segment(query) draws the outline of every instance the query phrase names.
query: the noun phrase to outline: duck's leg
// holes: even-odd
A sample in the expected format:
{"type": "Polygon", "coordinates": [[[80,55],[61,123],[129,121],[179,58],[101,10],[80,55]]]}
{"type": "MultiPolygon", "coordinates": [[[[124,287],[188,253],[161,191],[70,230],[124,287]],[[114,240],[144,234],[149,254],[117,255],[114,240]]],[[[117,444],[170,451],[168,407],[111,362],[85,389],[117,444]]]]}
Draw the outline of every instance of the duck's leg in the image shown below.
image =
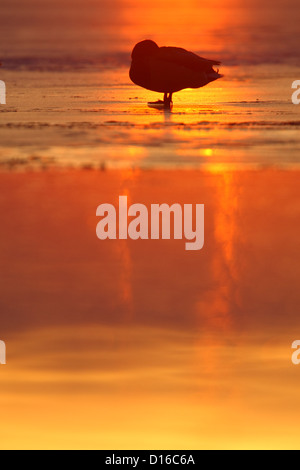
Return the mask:
{"type": "Polygon", "coordinates": [[[166,108],[170,108],[172,103],[172,93],[165,93],[164,96],[164,103],[166,108]]]}

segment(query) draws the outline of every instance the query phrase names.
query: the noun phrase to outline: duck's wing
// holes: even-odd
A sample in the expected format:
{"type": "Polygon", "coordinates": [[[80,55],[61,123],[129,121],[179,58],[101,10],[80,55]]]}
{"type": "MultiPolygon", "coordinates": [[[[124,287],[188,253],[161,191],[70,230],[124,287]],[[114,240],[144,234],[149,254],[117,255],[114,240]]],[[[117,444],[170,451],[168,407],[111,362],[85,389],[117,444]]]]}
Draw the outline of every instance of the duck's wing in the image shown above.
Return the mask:
{"type": "Polygon", "coordinates": [[[172,47],[161,47],[158,52],[157,56],[160,60],[169,62],[186,67],[195,71],[210,71],[214,65],[219,65],[222,63],[218,61],[206,59],[199,56],[182,48],[172,47]]]}

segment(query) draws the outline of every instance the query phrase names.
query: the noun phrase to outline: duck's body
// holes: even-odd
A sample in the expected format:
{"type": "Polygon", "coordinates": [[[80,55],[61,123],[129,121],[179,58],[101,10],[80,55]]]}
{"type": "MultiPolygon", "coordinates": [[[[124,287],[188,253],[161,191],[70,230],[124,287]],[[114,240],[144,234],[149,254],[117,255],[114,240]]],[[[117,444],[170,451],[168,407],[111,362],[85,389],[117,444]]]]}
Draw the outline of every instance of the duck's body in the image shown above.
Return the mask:
{"type": "Polygon", "coordinates": [[[213,65],[220,65],[220,62],[206,59],[184,49],[173,47],[160,47],[153,41],[146,40],[136,45],[132,54],[132,62],[130,72],[130,78],[135,84],[152,91],[164,93],[165,97],[164,104],[167,105],[171,103],[172,99],[172,94],[181,90],[188,88],[199,88],[222,77],[218,72],[213,69],[213,65]]]}

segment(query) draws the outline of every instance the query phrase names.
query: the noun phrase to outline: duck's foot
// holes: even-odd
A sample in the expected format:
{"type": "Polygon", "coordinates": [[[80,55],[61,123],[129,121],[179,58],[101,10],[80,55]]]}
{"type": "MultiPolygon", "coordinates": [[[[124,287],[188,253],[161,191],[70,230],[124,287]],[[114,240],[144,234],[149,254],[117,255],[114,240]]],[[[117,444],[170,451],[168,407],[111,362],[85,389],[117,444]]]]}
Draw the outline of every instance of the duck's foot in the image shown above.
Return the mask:
{"type": "Polygon", "coordinates": [[[171,110],[173,105],[173,103],[165,103],[164,101],[160,100],[159,100],[155,102],[148,102],[148,106],[151,108],[159,109],[164,110],[171,110]]]}
{"type": "Polygon", "coordinates": [[[164,108],[165,106],[165,105],[164,101],[160,100],[159,100],[155,102],[148,102],[148,106],[150,107],[159,108],[164,108]]]}
{"type": "Polygon", "coordinates": [[[171,109],[173,105],[172,98],[172,94],[165,94],[164,99],[164,101],[160,100],[153,102],[148,102],[148,106],[151,107],[159,109],[164,109],[169,110],[171,109]]]}

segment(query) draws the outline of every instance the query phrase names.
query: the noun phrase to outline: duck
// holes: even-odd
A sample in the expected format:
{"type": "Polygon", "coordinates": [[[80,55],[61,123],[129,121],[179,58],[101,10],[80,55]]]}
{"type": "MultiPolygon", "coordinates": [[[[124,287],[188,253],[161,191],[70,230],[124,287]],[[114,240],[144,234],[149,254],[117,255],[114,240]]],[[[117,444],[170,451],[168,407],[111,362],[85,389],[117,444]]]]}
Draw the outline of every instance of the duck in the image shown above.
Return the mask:
{"type": "Polygon", "coordinates": [[[148,39],[138,43],[133,49],[131,57],[132,60],[129,74],[131,81],[135,84],[148,90],[164,94],[164,100],[151,103],[149,105],[157,106],[161,105],[166,108],[171,108],[173,94],[187,88],[197,89],[205,86],[210,83],[223,77],[219,72],[219,69],[215,70],[214,66],[222,65],[220,61],[206,59],[194,53],[178,47],[160,47],[153,41],[148,39]]]}

